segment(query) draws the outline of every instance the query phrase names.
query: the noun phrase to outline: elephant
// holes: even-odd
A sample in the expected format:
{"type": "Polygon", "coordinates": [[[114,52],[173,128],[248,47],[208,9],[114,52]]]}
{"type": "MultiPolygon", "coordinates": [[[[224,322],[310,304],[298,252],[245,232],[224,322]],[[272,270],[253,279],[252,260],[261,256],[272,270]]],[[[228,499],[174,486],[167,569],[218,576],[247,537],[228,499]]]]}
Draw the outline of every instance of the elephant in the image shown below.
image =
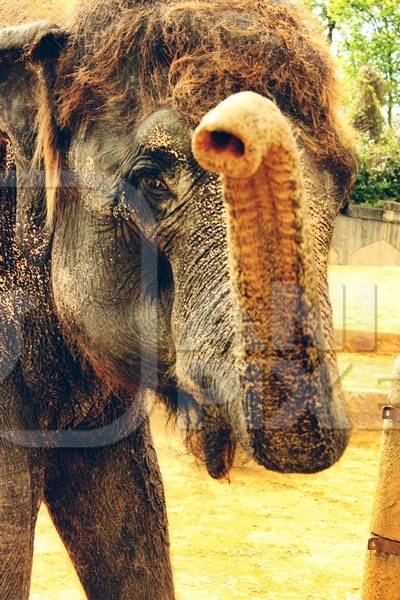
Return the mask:
{"type": "Polygon", "coordinates": [[[273,0],[91,0],[79,9],[68,28],[44,20],[0,29],[0,324],[0,442],[0,600],[28,600],[35,524],[40,504],[45,501],[89,599],[173,599],[174,591],[163,486],[149,428],[145,394],[151,392],[185,425],[187,445],[202,456],[209,474],[216,479],[228,476],[238,444],[264,468],[281,472],[313,473],[330,467],[343,454],[351,434],[337,370],[327,279],[327,259],[334,220],[350,191],[356,169],[351,137],[342,121],[334,61],[317,25],[299,5],[273,0]]]}

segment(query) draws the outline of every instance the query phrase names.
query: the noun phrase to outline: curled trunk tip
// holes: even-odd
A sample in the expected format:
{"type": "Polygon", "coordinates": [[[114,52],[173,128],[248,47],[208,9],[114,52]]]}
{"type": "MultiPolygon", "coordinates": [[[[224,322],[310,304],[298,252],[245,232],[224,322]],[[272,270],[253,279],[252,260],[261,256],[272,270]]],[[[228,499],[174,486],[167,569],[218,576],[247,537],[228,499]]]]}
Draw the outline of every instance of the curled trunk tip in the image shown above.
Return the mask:
{"type": "Polygon", "coordinates": [[[242,92],[229,97],[208,113],[194,132],[193,141],[193,152],[197,160],[207,171],[215,172],[237,179],[250,177],[258,171],[265,156],[271,152],[285,150],[295,154],[297,150],[289,122],[272,101],[253,92],[242,92]]]}

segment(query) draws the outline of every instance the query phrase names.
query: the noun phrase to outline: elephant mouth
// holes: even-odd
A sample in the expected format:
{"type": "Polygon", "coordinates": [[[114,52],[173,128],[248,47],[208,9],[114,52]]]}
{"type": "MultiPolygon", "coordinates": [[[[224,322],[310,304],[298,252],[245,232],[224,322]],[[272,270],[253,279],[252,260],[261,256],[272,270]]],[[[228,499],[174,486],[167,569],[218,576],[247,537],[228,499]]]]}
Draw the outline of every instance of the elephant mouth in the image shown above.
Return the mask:
{"type": "Polygon", "coordinates": [[[204,463],[210,476],[214,479],[220,479],[227,478],[233,465],[237,446],[237,441],[231,428],[227,425],[221,423],[219,429],[215,430],[215,426],[211,429],[205,427],[203,431],[189,432],[185,439],[185,447],[198,459],[204,463]]]}
{"type": "Polygon", "coordinates": [[[239,439],[226,413],[226,405],[221,403],[218,398],[211,398],[210,394],[198,391],[192,394],[178,386],[174,386],[161,392],[162,399],[167,408],[175,418],[180,429],[183,433],[185,446],[189,452],[205,466],[210,476],[214,479],[226,478],[234,462],[235,454],[239,439]]]}

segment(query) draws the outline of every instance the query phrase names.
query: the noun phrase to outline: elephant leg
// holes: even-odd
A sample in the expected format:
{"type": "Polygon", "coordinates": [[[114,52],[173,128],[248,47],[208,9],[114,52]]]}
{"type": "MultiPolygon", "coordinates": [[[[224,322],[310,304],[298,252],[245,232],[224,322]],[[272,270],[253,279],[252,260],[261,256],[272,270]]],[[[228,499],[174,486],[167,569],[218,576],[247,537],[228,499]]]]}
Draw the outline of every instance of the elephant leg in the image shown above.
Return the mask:
{"type": "Polygon", "coordinates": [[[54,523],[67,548],[89,600],[172,600],[174,596],[169,550],[167,523],[163,486],[147,420],[131,436],[112,446],[93,449],[53,449],[47,468],[45,487],[45,499],[54,523]]]}
{"type": "Polygon", "coordinates": [[[43,470],[39,452],[13,444],[10,440],[9,432],[20,430],[24,428],[24,419],[19,412],[21,408],[21,399],[19,393],[13,385],[8,383],[2,383],[0,390],[0,600],[28,600],[32,566],[34,532],[38,511],[42,497],[43,483],[43,470]]]}

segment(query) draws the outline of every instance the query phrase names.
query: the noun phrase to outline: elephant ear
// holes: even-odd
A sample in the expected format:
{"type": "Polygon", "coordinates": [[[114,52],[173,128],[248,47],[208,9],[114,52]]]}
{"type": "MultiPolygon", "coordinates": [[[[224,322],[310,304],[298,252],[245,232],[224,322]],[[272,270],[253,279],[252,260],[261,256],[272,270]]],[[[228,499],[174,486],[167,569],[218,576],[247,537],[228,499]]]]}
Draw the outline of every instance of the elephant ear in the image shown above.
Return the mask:
{"type": "Polygon", "coordinates": [[[32,264],[43,264],[48,258],[51,247],[52,233],[50,228],[46,226],[46,196],[54,193],[59,172],[56,156],[56,150],[44,149],[44,154],[52,154],[52,171],[44,164],[42,159],[36,160],[37,139],[42,129],[46,129],[46,139],[55,143],[57,135],[56,121],[53,110],[52,91],[58,59],[67,39],[67,34],[56,26],[45,21],[10,28],[0,29],[0,130],[11,142],[16,165],[17,177],[16,239],[21,251],[32,264]]]}

